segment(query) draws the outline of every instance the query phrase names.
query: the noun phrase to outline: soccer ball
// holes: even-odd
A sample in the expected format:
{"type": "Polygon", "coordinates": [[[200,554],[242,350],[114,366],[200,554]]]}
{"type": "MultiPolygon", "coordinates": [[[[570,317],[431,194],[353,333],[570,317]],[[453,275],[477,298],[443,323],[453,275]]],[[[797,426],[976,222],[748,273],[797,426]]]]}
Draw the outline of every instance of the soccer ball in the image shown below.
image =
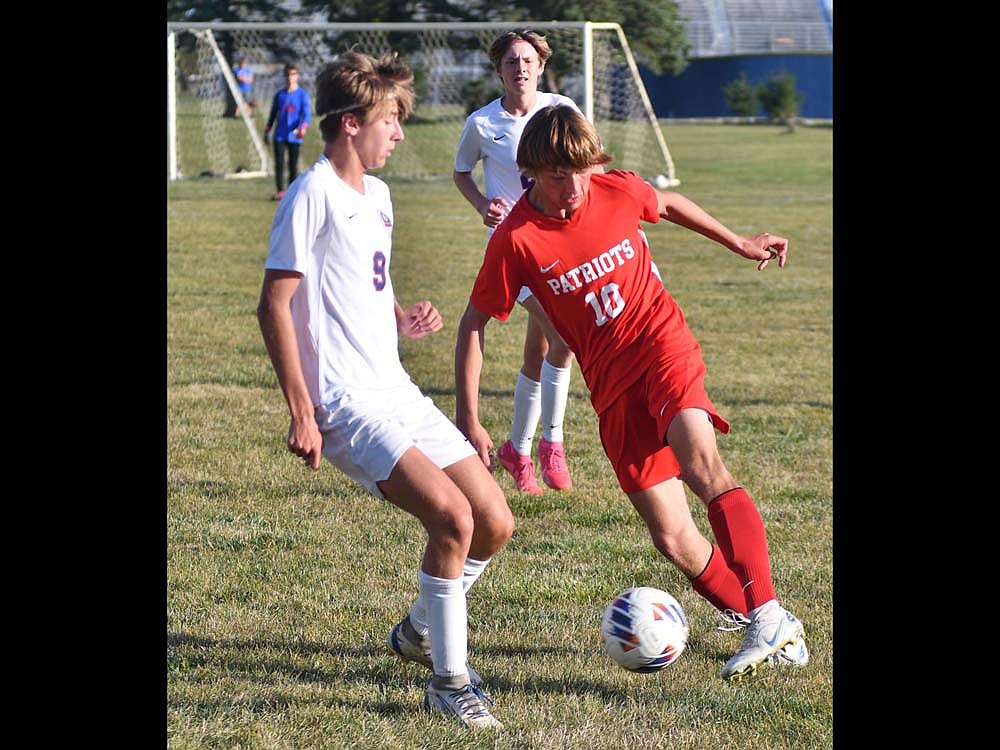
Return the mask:
{"type": "Polygon", "coordinates": [[[601,625],[601,633],[605,650],[613,661],[629,671],[647,673],[659,671],[678,659],[685,649],[689,630],[687,621],[679,602],[667,592],[651,587],[634,587],[621,592],[605,609],[601,625]]]}
{"type": "Polygon", "coordinates": [[[658,174],[653,178],[652,183],[655,188],[659,190],[666,190],[670,185],[668,178],[662,174],[658,174]]]}

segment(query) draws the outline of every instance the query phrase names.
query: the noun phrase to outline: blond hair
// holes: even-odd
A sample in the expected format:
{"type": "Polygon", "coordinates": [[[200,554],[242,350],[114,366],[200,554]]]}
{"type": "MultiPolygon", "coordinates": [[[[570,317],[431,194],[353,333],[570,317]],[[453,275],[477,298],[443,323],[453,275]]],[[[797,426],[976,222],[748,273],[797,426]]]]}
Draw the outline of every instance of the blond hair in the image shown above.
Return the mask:
{"type": "Polygon", "coordinates": [[[495,71],[499,72],[503,57],[514,42],[520,40],[527,42],[536,50],[541,64],[544,65],[551,55],[552,51],[545,37],[537,32],[527,29],[504,32],[497,36],[491,44],[488,55],[495,71]]]}
{"type": "Polygon", "coordinates": [[[604,165],[612,161],[612,157],[605,152],[595,128],[579,111],[569,105],[550,105],[539,110],[527,123],[521,136],[517,151],[517,163],[519,168],[531,175],[547,168],[560,168],[582,171],[598,165],[604,165]]]}
{"type": "Polygon", "coordinates": [[[377,58],[352,50],[340,55],[334,62],[326,64],[316,78],[316,115],[324,118],[319,125],[324,141],[332,142],[339,133],[343,114],[347,112],[355,112],[361,123],[366,123],[372,115],[380,115],[390,101],[397,106],[399,119],[403,120],[412,112],[415,101],[412,70],[393,52],[388,52],[377,58]]]}

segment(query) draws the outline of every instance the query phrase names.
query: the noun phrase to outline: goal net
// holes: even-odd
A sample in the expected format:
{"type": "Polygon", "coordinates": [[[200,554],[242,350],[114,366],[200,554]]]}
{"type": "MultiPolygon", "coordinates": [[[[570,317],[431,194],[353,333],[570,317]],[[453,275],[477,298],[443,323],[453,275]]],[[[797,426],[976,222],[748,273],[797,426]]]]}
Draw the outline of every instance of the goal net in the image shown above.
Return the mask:
{"type": "MultiPolygon", "coordinates": [[[[171,180],[203,176],[256,177],[273,174],[270,151],[261,141],[273,95],[284,85],[283,64],[294,61],[300,72],[300,84],[315,99],[314,81],[322,66],[350,47],[375,56],[392,49],[415,71],[416,108],[405,124],[405,136],[384,168],[372,171],[382,177],[425,179],[451,177],[455,151],[466,116],[503,93],[488,57],[488,47],[497,34],[514,27],[511,23],[384,23],[374,24],[190,23],[168,22],[168,176],[171,180]],[[232,71],[237,62],[244,57],[255,76],[249,102],[243,99],[232,71]]],[[[671,185],[679,185],[667,145],[621,27],[614,23],[570,22],[517,23],[545,35],[553,51],[538,89],[570,96],[595,125],[615,167],[631,170],[648,179],[663,174],[671,185]]],[[[301,152],[300,163],[305,167],[317,158],[323,146],[315,121],[301,152]]]]}

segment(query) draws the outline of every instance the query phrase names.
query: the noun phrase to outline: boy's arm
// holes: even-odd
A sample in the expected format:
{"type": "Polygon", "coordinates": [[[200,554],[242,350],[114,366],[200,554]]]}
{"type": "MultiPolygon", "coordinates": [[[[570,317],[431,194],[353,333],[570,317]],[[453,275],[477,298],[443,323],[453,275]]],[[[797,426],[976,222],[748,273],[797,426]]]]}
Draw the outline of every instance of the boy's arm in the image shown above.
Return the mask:
{"type": "Polygon", "coordinates": [[[411,339],[419,339],[436,332],[443,327],[443,320],[438,310],[427,300],[420,301],[404,310],[396,299],[394,302],[398,334],[411,339]]]}
{"type": "Polygon", "coordinates": [[[771,260],[777,259],[779,268],[783,268],[787,260],[788,242],[786,238],[764,232],[751,237],[737,234],[710,215],[691,200],[678,193],[658,190],[654,189],[658,200],[658,213],[662,218],[689,229],[715,241],[734,252],[749,259],[759,261],[758,270],[763,270],[771,260]]]}
{"type": "Polygon", "coordinates": [[[277,117],[279,106],[279,99],[280,91],[274,95],[265,128],[265,132],[269,132],[271,129],[277,117]]]}
{"type": "Polygon", "coordinates": [[[507,200],[499,196],[491,200],[481,193],[471,173],[455,170],[453,174],[453,180],[459,191],[483,219],[484,226],[493,227],[497,226],[505,217],[510,208],[507,200]]]}
{"type": "Polygon", "coordinates": [[[302,89],[303,93],[301,111],[300,123],[297,129],[298,137],[303,139],[309,126],[311,119],[310,99],[308,94],[302,89]]]}
{"type": "Polygon", "coordinates": [[[493,471],[493,443],[488,433],[479,422],[478,412],[479,390],[485,340],[485,327],[490,317],[475,308],[470,301],[459,325],[456,344],[455,365],[456,393],[456,426],[468,439],[487,468],[493,471]]]}
{"type": "Polygon", "coordinates": [[[322,438],[316,422],[314,407],[302,372],[297,339],[290,307],[290,301],[303,277],[297,272],[266,269],[257,311],[259,326],[289,410],[291,418],[286,446],[293,453],[301,457],[306,465],[315,470],[319,468],[322,451],[322,438]]]}

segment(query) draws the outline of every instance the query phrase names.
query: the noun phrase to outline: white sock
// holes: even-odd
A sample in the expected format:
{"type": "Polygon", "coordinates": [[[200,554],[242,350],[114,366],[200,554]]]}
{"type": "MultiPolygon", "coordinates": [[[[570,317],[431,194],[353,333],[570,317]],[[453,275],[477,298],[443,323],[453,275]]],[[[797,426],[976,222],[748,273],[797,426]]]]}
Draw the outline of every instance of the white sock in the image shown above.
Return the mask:
{"type": "Polygon", "coordinates": [[[464,592],[467,594],[472,585],[477,581],[484,571],[490,561],[490,557],[485,560],[478,560],[468,557],[463,566],[463,575],[462,579],[464,592]]]}
{"type": "Polygon", "coordinates": [[[546,358],[543,362],[541,369],[541,405],[542,437],[551,442],[563,442],[563,431],[562,427],[567,405],[571,371],[572,367],[562,368],[553,367],[546,358]]]}
{"type": "MultiPolygon", "coordinates": [[[[411,624],[419,635],[426,636],[429,631],[429,624],[427,620],[427,609],[422,590],[411,607],[409,614],[411,624]]],[[[467,594],[472,585],[480,578],[491,559],[481,560],[467,558],[463,566],[462,584],[463,592],[467,594]]]]}
{"type": "Polygon", "coordinates": [[[421,596],[426,603],[431,645],[431,656],[436,676],[448,678],[467,674],[467,618],[466,599],[461,579],[444,579],[431,576],[420,569],[419,576],[421,596]]]}
{"type": "Polygon", "coordinates": [[[510,438],[516,451],[523,455],[530,455],[533,439],[541,413],[541,398],[542,384],[526,376],[523,372],[519,371],[514,393],[514,408],[510,438]]]}

